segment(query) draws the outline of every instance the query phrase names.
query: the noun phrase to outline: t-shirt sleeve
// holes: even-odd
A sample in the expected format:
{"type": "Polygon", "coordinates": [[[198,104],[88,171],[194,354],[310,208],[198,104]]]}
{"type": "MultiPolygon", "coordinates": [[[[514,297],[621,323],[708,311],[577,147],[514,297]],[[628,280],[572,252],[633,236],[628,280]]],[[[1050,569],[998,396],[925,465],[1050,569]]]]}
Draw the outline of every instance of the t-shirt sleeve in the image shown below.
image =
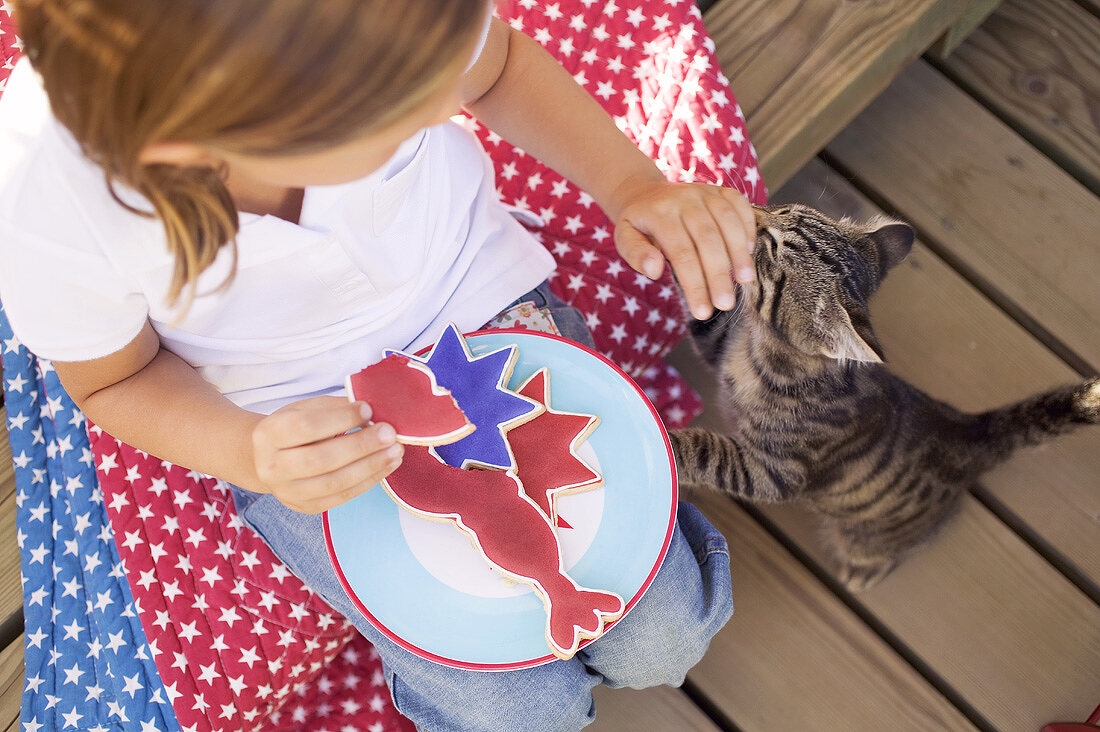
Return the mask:
{"type": "Polygon", "coordinates": [[[135,282],[121,272],[95,246],[70,246],[20,231],[0,222],[0,299],[15,336],[38,357],[58,361],[83,361],[102,357],[120,350],[135,338],[147,322],[149,310],[147,301],[135,282]]]}

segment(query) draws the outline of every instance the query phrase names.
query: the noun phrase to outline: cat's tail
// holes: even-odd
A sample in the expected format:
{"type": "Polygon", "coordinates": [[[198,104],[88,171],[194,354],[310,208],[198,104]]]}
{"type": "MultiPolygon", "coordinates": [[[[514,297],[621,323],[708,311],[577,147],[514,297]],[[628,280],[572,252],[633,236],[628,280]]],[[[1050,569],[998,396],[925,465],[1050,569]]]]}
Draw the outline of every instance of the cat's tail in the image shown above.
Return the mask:
{"type": "Polygon", "coordinates": [[[976,415],[969,426],[973,443],[981,447],[980,469],[985,470],[1006,459],[1021,447],[1037,445],[1049,438],[1066,433],[1081,425],[1100,424],[1100,379],[1095,378],[1083,383],[1061,387],[1026,399],[1015,404],[976,415]]]}

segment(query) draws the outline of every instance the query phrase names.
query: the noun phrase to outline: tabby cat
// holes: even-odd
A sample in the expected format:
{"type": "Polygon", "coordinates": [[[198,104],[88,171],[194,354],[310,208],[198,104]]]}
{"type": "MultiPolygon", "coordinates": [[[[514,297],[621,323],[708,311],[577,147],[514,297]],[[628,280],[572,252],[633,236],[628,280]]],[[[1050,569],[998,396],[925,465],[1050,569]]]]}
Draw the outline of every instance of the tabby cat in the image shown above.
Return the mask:
{"type": "Polygon", "coordinates": [[[882,362],[882,350],[870,326],[867,301],[887,273],[909,253],[915,234],[908,225],[881,219],[863,225],[831,219],[811,208],[797,205],[756,208],[755,283],[741,286],[737,309],[691,325],[697,350],[718,370],[731,430],[727,436],[696,428],[671,433],[682,484],[712,487],[751,502],[805,501],[826,517],[824,536],[841,569],[841,578],[852,591],[867,590],[934,535],[978,476],[1016,450],[1079,425],[1100,423],[1100,379],[1057,389],[1011,406],[979,414],[966,414],[932,398],[890,373],[882,362]]]}

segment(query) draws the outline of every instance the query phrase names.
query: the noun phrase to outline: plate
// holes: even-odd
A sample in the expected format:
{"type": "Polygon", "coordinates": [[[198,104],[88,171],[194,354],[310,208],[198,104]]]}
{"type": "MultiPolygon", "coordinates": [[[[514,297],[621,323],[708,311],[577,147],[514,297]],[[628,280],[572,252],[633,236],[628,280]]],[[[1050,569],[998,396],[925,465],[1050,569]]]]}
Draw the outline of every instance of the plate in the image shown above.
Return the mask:
{"type": "MultiPolygon", "coordinates": [[[[542,602],[527,585],[512,583],[488,567],[467,537],[451,523],[425,520],[399,508],[379,484],[359,497],[325,513],[323,524],[330,558],[346,592],[371,624],[398,645],[424,658],[456,668],[503,671],[531,667],[553,661],[545,636],[546,615],[542,602]]],[[[578,451],[582,458],[602,472],[605,484],[595,490],[558,497],[559,516],[572,528],[557,528],[567,571],[581,586],[614,591],[627,600],[627,615],[646,590],[663,561],[675,524],[677,489],[674,460],[668,437],[651,404],[633,381],[603,356],[564,338],[523,330],[493,330],[465,336],[474,356],[515,344],[519,353],[508,386],[515,389],[544,365],[549,370],[551,408],[599,415],[601,422],[578,451]]]]}

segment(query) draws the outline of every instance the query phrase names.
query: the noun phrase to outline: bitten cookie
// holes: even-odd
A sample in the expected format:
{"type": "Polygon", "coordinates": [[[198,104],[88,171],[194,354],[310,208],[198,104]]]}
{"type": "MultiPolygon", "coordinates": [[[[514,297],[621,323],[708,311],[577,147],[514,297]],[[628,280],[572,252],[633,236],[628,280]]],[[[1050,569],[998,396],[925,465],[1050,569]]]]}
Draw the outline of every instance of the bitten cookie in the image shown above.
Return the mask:
{"type": "Polygon", "coordinates": [[[374,364],[348,377],[346,383],[348,396],[351,401],[364,401],[372,408],[372,421],[389,423],[396,430],[398,442],[411,445],[445,445],[462,439],[475,431],[475,425],[468,420],[449,390],[439,385],[430,367],[395,352],[374,364]]]}

